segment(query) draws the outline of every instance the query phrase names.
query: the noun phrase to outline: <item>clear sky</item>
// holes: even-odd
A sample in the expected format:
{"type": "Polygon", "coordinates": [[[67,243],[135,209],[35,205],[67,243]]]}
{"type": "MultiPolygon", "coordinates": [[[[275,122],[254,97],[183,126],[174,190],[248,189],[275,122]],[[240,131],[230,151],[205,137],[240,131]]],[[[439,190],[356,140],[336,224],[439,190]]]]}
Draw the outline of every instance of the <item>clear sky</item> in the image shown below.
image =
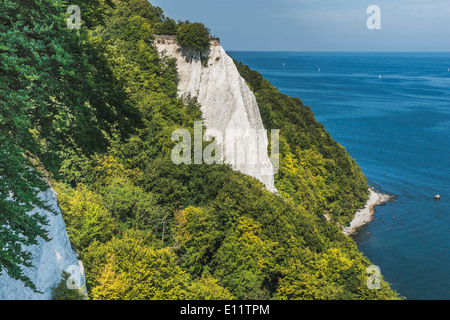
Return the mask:
{"type": "Polygon", "coordinates": [[[220,37],[222,46],[227,50],[272,51],[450,51],[450,0],[276,0],[149,0],[152,4],[161,7],[168,16],[176,20],[189,20],[193,22],[202,22],[211,29],[212,34],[220,37]],[[365,12],[370,5],[377,5],[380,9],[381,29],[368,30],[366,22],[371,15],[365,12]]]}

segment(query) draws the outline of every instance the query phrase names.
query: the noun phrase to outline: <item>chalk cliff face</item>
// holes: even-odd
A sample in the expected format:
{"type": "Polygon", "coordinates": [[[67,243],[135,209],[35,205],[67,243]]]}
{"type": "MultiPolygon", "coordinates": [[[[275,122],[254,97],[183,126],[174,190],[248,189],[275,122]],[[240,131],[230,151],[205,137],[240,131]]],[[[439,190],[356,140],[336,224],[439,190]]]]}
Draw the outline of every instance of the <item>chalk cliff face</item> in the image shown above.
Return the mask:
{"type": "MultiPolygon", "coordinates": [[[[29,277],[41,293],[36,293],[31,289],[24,286],[22,282],[12,279],[3,271],[0,275],[0,300],[49,300],[53,297],[51,288],[55,286],[60,282],[62,270],[66,271],[72,275],[69,279],[77,281],[77,287],[85,285],[85,279],[83,265],[77,258],[77,254],[72,249],[66,230],[64,221],[57,203],[55,191],[50,189],[40,194],[41,199],[45,200],[57,213],[56,215],[50,212],[43,210],[39,210],[40,214],[46,216],[49,222],[46,228],[51,241],[47,242],[43,239],[39,238],[39,244],[24,248],[32,254],[32,267],[23,268],[24,274],[29,277]]],[[[68,286],[74,288],[72,283],[68,286]]],[[[31,214],[38,212],[34,211],[29,213],[31,214]]]]}
{"type": "Polygon", "coordinates": [[[160,40],[154,42],[160,54],[176,59],[178,70],[178,90],[179,96],[187,96],[196,97],[201,106],[205,125],[208,130],[205,135],[217,137],[221,135],[223,143],[223,162],[230,165],[236,170],[260,180],[270,192],[276,192],[273,167],[268,154],[268,138],[262,122],[255,96],[239,73],[232,59],[218,43],[212,43],[209,52],[209,58],[206,64],[202,63],[199,54],[187,52],[178,45],[176,41],[164,41],[160,40]]]}

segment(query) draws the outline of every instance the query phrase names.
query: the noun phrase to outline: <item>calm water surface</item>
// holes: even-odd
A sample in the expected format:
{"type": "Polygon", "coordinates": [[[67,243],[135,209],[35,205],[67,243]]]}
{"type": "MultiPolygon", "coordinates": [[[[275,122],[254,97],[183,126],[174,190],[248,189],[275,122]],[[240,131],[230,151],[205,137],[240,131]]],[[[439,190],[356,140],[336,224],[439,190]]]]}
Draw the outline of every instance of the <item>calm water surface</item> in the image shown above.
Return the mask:
{"type": "Polygon", "coordinates": [[[396,291],[408,299],[450,299],[450,86],[450,53],[367,53],[261,52],[228,52],[232,57],[258,71],[283,93],[300,98],[309,106],[335,140],[344,146],[360,166],[372,185],[380,191],[398,195],[398,200],[378,207],[373,222],[361,228],[355,239],[360,249],[372,262],[380,267],[383,275],[396,291]],[[441,200],[434,200],[434,194],[441,194],[441,200]]]}

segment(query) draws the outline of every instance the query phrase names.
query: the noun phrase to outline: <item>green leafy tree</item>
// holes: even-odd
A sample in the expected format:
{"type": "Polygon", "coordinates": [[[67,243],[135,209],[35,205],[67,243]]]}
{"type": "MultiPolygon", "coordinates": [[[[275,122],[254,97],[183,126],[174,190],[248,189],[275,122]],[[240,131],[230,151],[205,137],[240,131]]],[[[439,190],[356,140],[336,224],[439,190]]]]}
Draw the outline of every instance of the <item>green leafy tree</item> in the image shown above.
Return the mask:
{"type": "Polygon", "coordinates": [[[163,22],[158,26],[156,27],[155,34],[162,35],[175,35],[177,34],[178,26],[175,20],[169,18],[165,18],[163,22]]]}
{"type": "Polygon", "coordinates": [[[52,290],[52,300],[87,300],[88,298],[86,294],[84,293],[82,289],[74,289],[68,288],[67,284],[69,280],[70,276],[69,272],[63,271],[61,276],[62,278],[61,280],[56,287],[51,288],[52,290]]]}
{"type": "Polygon", "coordinates": [[[66,189],[62,184],[55,185],[55,189],[59,194],[58,198],[60,207],[64,217],[68,234],[76,249],[82,254],[89,246],[93,241],[105,242],[109,241],[118,230],[118,226],[116,220],[102,203],[101,196],[87,189],[86,185],[79,184],[76,189],[66,189]]]}
{"type": "Polygon", "coordinates": [[[210,30],[201,23],[191,23],[188,21],[181,23],[178,27],[177,34],[177,39],[181,46],[191,50],[199,52],[203,52],[209,48],[210,36],[210,30]]]}
{"type": "Polygon", "coordinates": [[[269,298],[269,292],[264,288],[263,283],[268,274],[267,270],[275,267],[275,263],[274,251],[277,244],[269,240],[265,240],[260,237],[261,231],[261,225],[248,217],[243,217],[238,220],[238,224],[236,230],[230,233],[224,241],[221,247],[216,252],[214,260],[214,276],[239,299],[265,299],[269,298]]]}
{"type": "Polygon", "coordinates": [[[192,282],[189,289],[193,294],[193,299],[198,300],[233,300],[233,297],[229,290],[219,285],[218,280],[210,276],[203,276],[198,279],[192,282]]]}
{"type": "Polygon", "coordinates": [[[93,288],[91,296],[93,300],[119,300],[124,299],[125,296],[130,287],[130,284],[125,274],[123,273],[118,274],[115,270],[115,260],[114,256],[110,256],[110,261],[106,264],[101,272],[97,277],[98,285],[93,288]]]}
{"type": "Polygon", "coordinates": [[[182,259],[181,265],[192,275],[199,275],[209,272],[209,267],[214,253],[217,248],[221,235],[216,218],[212,211],[193,207],[189,207],[176,213],[175,217],[176,223],[176,234],[175,239],[177,246],[177,250],[182,259]]]}
{"type": "Polygon", "coordinates": [[[277,298],[281,300],[335,300],[343,291],[343,287],[327,281],[326,279],[318,277],[309,269],[303,265],[298,261],[291,261],[290,266],[283,271],[284,277],[280,279],[279,286],[277,290],[277,298]]]}
{"type": "MultiPolygon", "coordinates": [[[[2,178],[0,195],[1,221],[1,233],[0,270],[9,274],[12,278],[22,280],[28,287],[36,288],[23,274],[21,267],[30,265],[29,253],[21,251],[24,245],[36,244],[39,237],[45,239],[45,219],[37,214],[27,215],[34,208],[48,209],[37,194],[46,189],[38,171],[32,169],[36,163],[42,163],[52,174],[57,174],[66,149],[76,149],[87,155],[106,148],[107,143],[106,133],[127,127],[122,125],[132,116],[131,108],[124,103],[122,92],[107,71],[103,54],[97,45],[90,41],[86,30],[68,30],[66,21],[68,4],[63,1],[50,0],[18,1],[2,0],[0,4],[0,101],[0,152],[2,156],[0,163],[0,174],[2,178]]],[[[86,23],[91,27],[102,20],[103,10],[99,8],[108,2],[91,0],[81,2],[86,23]]]]}
{"type": "Polygon", "coordinates": [[[104,244],[91,246],[86,257],[86,269],[90,269],[91,275],[88,283],[95,297],[106,299],[114,298],[126,300],[169,300],[188,299],[193,296],[189,289],[190,276],[178,266],[176,255],[171,252],[169,248],[156,249],[151,245],[147,244],[145,239],[141,237],[136,237],[132,234],[126,233],[122,239],[115,238],[104,244]],[[122,285],[127,287],[125,291],[120,289],[122,285]]]}

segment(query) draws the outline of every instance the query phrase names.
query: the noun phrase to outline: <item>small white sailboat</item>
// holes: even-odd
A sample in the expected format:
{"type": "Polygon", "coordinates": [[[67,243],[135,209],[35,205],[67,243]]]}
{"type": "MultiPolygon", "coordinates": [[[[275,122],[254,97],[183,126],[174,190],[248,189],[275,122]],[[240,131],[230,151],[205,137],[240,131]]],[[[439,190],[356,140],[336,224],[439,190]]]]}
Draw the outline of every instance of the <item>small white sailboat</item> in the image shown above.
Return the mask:
{"type": "Polygon", "coordinates": [[[285,67],[285,63],[283,61],[283,67],[285,67]]]}
{"type": "Polygon", "coordinates": [[[379,79],[383,78],[382,77],[380,73],[379,75],[379,79]]]}
{"type": "Polygon", "coordinates": [[[318,69],[319,73],[321,70],[319,67],[318,69]]]}

